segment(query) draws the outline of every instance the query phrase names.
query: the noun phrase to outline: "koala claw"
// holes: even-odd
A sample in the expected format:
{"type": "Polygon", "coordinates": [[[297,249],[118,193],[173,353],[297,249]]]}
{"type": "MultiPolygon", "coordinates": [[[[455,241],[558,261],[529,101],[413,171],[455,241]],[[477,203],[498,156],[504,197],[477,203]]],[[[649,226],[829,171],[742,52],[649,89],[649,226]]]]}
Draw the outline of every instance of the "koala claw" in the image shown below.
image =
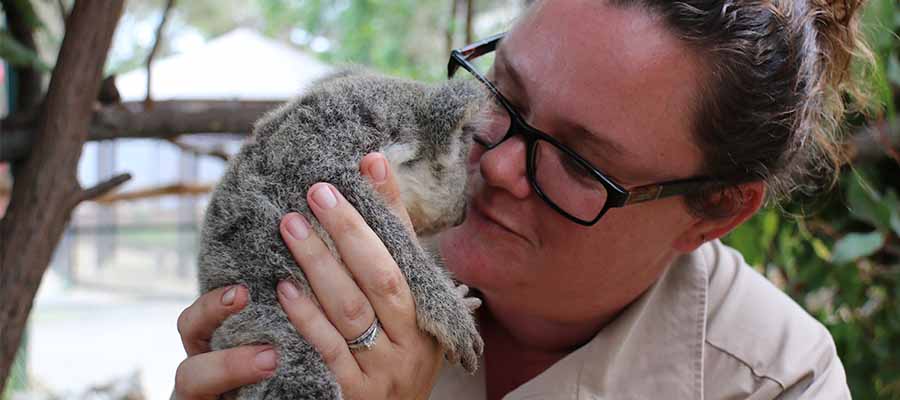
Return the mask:
{"type": "MultiPolygon", "coordinates": [[[[460,363],[468,372],[473,373],[477,368],[478,360],[483,351],[483,341],[473,324],[470,329],[465,329],[466,332],[460,337],[455,338],[456,340],[451,340],[450,346],[446,346],[447,350],[446,358],[452,363],[460,363]]],[[[474,312],[482,303],[481,299],[474,297],[466,297],[470,292],[468,285],[460,284],[453,289],[458,298],[470,313],[474,312]]]]}
{"type": "Polygon", "coordinates": [[[479,308],[482,304],[482,299],[475,297],[465,297],[469,294],[470,290],[468,286],[464,284],[460,284],[454,288],[457,295],[471,312],[473,312],[479,308]]]}
{"type": "Polygon", "coordinates": [[[479,308],[482,304],[482,300],[478,298],[473,297],[469,297],[467,298],[463,298],[462,300],[465,305],[469,310],[471,312],[473,312],[479,308]]]}
{"type": "Polygon", "coordinates": [[[483,340],[477,332],[470,332],[467,338],[454,343],[452,348],[448,348],[445,357],[451,364],[459,363],[468,373],[473,373],[477,370],[479,359],[483,351],[483,340]]]}
{"type": "Polygon", "coordinates": [[[476,327],[472,312],[482,302],[478,299],[464,297],[469,291],[465,284],[452,289],[452,294],[455,306],[450,306],[438,312],[417,312],[420,326],[426,331],[433,334],[445,351],[445,357],[449,363],[454,364],[458,363],[470,373],[475,373],[484,346],[483,341],[476,327]]]}
{"type": "Polygon", "coordinates": [[[483,352],[483,347],[484,345],[483,340],[476,330],[471,336],[473,351],[469,352],[463,353],[464,357],[460,361],[461,365],[470,373],[474,373],[477,369],[480,356],[483,352]]]}

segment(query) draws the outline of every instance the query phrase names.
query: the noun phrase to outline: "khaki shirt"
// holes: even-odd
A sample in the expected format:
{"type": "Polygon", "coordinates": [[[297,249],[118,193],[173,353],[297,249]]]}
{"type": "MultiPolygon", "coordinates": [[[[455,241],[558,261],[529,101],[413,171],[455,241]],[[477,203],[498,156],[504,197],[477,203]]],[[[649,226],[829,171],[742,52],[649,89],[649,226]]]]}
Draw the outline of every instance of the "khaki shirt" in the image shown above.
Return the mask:
{"type": "MultiPolygon", "coordinates": [[[[738,252],[716,241],[701,246],[697,251],[679,258],[649,290],[589,342],[507,395],[505,399],[850,399],[844,369],[836,354],[834,343],[827,330],[792,300],[745,263],[738,252]]],[[[445,366],[431,396],[431,400],[486,399],[483,369],[470,376],[458,367],[445,366]]]]}

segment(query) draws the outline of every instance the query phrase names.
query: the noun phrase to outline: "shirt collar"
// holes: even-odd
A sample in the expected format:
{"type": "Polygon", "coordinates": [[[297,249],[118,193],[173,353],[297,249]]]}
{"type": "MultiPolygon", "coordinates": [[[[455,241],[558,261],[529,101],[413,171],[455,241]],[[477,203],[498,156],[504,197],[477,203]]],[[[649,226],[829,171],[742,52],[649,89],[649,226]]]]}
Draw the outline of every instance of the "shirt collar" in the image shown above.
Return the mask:
{"type": "Polygon", "coordinates": [[[595,338],[536,377],[507,395],[506,399],[540,398],[545,399],[603,399],[686,398],[703,399],[703,355],[707,309],[708,266],[702,252],[712,244],[706,244],[695,252],[682,256],[668,268],[654,285],[617,318],[598,333],[595,338]]]}

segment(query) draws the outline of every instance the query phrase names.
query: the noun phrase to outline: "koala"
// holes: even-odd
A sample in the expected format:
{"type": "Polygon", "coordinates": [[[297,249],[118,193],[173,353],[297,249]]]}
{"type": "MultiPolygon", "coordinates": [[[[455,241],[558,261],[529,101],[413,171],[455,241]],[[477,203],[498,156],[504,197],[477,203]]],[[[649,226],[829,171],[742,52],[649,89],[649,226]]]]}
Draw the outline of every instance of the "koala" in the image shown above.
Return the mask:
{"type": "Polygon", "coordinates": [[[353,204],[391,253],[409,283],[415,302],[418,326],[435,337],[445,350],[448,358],[473,372],[484,345],[472,317],[473,299],[464,297],[465,288],[457,288],[437,258],[426,251],[390,210],[359,171],[358,165],[363,156],[377,150],[386,156],[401,188],[401,196],[418,235],[429,235],[462,220],[465,212],[466,162],[479,111],[487,98],[482,88],[473,82],[451,81],[435,86],[383,76],[357,68],[343,70],[312,85],[305,94],[265,115],[255,124],[252,136],[235,157],[211,197],[202,229],[199,262],[199,280],[201,292],[239,283],[248,287],[251,299],[243,310],[227,318],[214,334],[210,343],[214,350],[250,344],[273,344],[279,357],[276,374],[265,381],[239,389],[230,396],[243,399],[342,399],[339,385],[316,350],[296,332],[275,297],[278,281],[293,278],[302,291],[313,293],[279,234],[279,221],[286,213],[296,211],[304,215],[337,256],[331,241],[306,204],[307,189],[316,182],[330,182],[353,204]]]}

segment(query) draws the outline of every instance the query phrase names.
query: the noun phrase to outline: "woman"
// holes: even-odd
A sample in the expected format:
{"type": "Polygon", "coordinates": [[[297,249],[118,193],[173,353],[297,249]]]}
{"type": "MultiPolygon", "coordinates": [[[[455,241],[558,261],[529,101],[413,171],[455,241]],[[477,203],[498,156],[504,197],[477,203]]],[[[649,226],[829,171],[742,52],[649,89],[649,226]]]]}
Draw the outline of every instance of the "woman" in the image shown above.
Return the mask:
{"type": "MultiPolygon", "coordinates": [[[[716,240],[753,215],[768,196],[776,198],[806,184],[804,177],[835,169],[840,159],[831,136],[844,114],[842,95],[854,89],[848,72],[852,52],[866,52],[857,37],[856,16],[861,1],[762,1],[554,0],[534,3],[508,34],[463,49],[454,55],[450,69],[481,78],[498,96],[490,128],[478,134],[471,162],[472,203],[466,222],[440,236],[440,250],[457,279],[479,290],[484,303],[477,316],[486,347],[481,370],[474,377],[441,367],[441,355],[433,340],[415,329],[414,309],[406,284],[383,245],[360,220],[351,206],[325,183],[311,187],[309,197],[314,213],[334,238],[355,281],[345,274],[328,273],[340,268],[294,213],[283,218],[281,230],[287,244],[317,291],[321,309],[284,282],[278,288],[282,304],[298,331],[321,351],[348,398],[746,398],[849,398],[843,370],[827,330],[745,264],[739,256],[716,240]],[[467,61],[496,48],[495,64],[485,76],[467,61]],[[371,349],[351,352],[347,341],[360,336],[375,340],[371,349]],[[368,335],[377,315],[384,333],[368,335]]],[[[175,394],[180,399],[213,398],[235,387],[264,379],[276,366],[273,351],[262,345],[210,352],[206,341],[221,321],[247,303],[247,289],[232,286],[207,293],[181,315],[178,325],[189,356],[177,370],[175,394]]],[[[397,199],[396,187],[382,157],[376,154],[362,160],[361,169],[388,199],[397,199]]]]}

